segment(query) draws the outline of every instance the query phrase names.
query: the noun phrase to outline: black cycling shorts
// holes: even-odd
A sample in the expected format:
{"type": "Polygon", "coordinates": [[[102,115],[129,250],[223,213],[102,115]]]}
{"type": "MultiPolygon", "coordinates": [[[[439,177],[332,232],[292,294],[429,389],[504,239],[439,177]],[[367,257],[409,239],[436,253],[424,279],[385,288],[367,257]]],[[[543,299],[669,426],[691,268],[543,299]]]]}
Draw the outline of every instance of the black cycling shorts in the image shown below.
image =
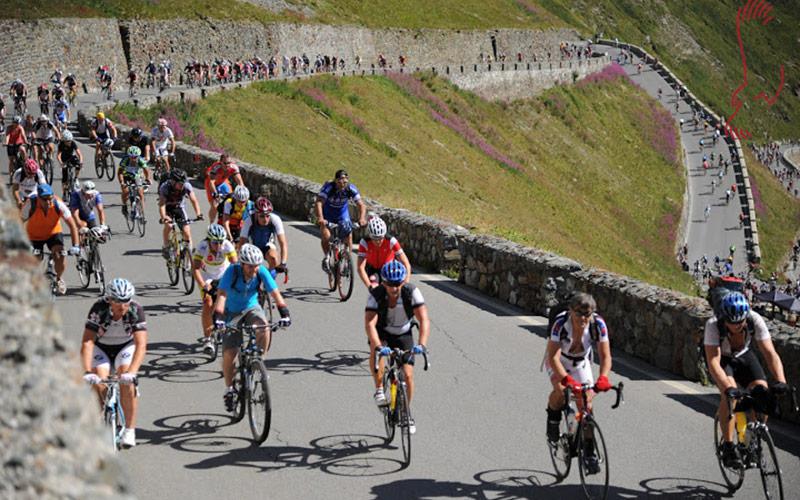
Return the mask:
{"type": "Polygon", "coordinates": [[[175,206],[171,207],[166,207],[165,211],[167,216],[171,218],[181,230],[187,225],[187,215],[184,208],[180,206],[175,206]]]}
{"type": "MultiPolygon", "coordinates": [[[[398,348],[405,351],[409,351],[413,348],[414,344],[413,334],[411,329],[406,333],[399,335],[395,335],[379,329],[378,332],[380,341],[389,348],[393,349],[398,348]]],[[[414,354],[408,353],[403,357],[403,363],[406,364],[414,365],[414,354]]]]}
{"type": "Polygon", "coordinates": [[[44,249],[45,243],[48,248],[52,253],[54,247],[59,246],[64,247],[63,234],[59,233],[52,236],[48,240],[35,241],[31,241],[33,248],[40,251],[44,249]]]}
{"type": "Polygon", "coordinates": [[[754,380],[762,380],[766,381],[766,375],[762,367],[756,354],[752,349],[748,349],[745,353],[737,357],[722,356],[721,361],[721,365],[727,376],[732,376],[738,385],[747,388],[754,380]]]}

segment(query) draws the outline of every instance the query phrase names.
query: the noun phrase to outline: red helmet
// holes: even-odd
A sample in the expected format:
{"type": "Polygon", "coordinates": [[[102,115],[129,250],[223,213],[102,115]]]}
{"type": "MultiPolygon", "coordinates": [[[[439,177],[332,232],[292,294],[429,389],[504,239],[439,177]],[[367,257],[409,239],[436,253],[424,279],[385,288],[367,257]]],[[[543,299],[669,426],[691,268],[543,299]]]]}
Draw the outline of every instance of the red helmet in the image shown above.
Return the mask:
{"type": "Polygon", "coordinates": [[[30,158],[25,161],[24,167],[24,172],[28,175],[35,175],[39,170],[39,166],[35,159],[30,158]]]}
{"type": "Polygon", "coordinates": [[[259,197],[256,202],[256,208],[257,212],[269,215],[273,211],[273,207],[269,199],[265,197],[259,197]]]}

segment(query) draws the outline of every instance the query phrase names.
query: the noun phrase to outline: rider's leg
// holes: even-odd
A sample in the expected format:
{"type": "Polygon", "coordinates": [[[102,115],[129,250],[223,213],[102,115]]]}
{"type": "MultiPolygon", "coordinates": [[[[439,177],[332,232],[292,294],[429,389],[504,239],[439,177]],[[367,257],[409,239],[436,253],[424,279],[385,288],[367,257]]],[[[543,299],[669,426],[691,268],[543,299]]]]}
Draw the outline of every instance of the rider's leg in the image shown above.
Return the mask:
{"type": "Polygon", "coordinates": [[[324,256],[325,254],[326,256],[330,248],[329,243],[331,235],[330,230],[326,227],[321,227],[321,244],[324,256]]]}
{"type": "Polygon", "coordinates": [[[269,245],[268,250],[265,256],[268,264],[268,269],[275,269],[279,264],[279,257],[276,249],[273,245],[269,245]]]}
{"type": "MultiPolygon", "coordinates": [[[[138,406],[138,399],[136,396],[136,386],[133,384],[120,384],[120,399],[125,417],[125,427],[128,429],[135,429],[138,406]]],[[[120,365],[117,370],[118,373],[122,373],[126,372],[130,365],[120,365]]],[[[125,348],[118,356],[129,349],[130,348],[125,348]]]]}
{"type": "Polygon", "coordinates": [[[204,338],[210,338],[213,332],[213,322],[212,315],[214,303],[212,296],[208,294],[204,293],[203,298],[201,317],[201,321],[204,338]]]}
{"type": "Polygon", "coordinates": [[[183,235],[184,240],[187,244],[190,250],[194,248],[189,227],[189,224],[184,224],[181,230],[183,235]]]}
{"type": "MultiPolygon", "coordinates": [[[[94,348],[93,359],[100,355],[105,356],[105,362],[93,367],[92,370],[96,375],[102,379],[108,378],[110,371],[110,362],[102,350],[95,346],[94,348]]],[[[94,390],[97,395],[99,404],[102,411],[102,408],[107,390],[107,386],[104,384],[98,384],[93,386],[94,390]]]]}
{"type": "Polygon", "coordinates": [[[58,245],[54,245],[50,247],[54,260],[54,268],[58,279],[61,280],[63,274],[66,266],[65,258],[62,254],[63,248],[63,243],[58,245]]]}

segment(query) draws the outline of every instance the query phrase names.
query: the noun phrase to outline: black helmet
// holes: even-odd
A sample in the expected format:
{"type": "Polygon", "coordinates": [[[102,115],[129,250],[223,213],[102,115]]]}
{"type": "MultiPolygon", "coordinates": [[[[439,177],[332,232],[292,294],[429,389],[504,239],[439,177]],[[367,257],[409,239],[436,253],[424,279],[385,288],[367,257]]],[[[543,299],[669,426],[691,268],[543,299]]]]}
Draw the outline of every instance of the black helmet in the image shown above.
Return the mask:
{"type": "Polygon", "coordinates": [[[181,169],[175,168],[170,171],[170,179],[175,183],[185,183],[187,179],[187,175],[185,171],[181,169]]]}
{"type": "Polygon", "coordinates": [[[138,137],[142,135],[142,131],[140,128],[136,127],[131,130],[131,136],[136,137],[138,137]]]}

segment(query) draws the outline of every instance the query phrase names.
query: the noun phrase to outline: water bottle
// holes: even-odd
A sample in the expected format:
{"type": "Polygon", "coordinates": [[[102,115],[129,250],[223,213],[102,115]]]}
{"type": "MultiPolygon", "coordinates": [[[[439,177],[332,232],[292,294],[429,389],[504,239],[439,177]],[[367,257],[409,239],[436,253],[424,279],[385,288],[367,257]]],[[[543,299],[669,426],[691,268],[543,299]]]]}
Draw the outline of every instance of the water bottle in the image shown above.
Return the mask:
{"type": "Polygon", "coordinates": [[[747,422],[747,418],[745,412],[735,412],[736,425],[735,426],[738,438],[738,442],[745,445],[747,422]]]}
{"type": "Polygon", "coordinates": [[[570,401],[567,407],[567,418],[566,418],[568,433],[570,435],[574,435],[577,430],[577,422],[576,418],[577,410],[574,401],[570,401]]]}

